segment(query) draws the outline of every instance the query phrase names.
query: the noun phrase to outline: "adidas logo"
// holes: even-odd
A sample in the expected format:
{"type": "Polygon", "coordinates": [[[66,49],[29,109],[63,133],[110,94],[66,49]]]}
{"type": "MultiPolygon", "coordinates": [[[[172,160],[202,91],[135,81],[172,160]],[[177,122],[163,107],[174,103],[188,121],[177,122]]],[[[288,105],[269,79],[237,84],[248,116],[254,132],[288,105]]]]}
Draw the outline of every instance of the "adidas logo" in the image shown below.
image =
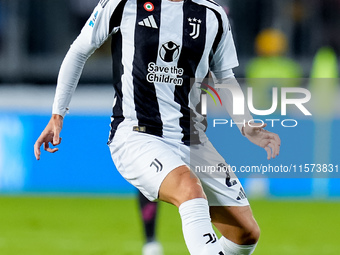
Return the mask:
{"type": "Polygon", "coordinates": [[[153,28],[158,29],[158,27],[154,18],[153,15],[151,15],[149,16],[138,23],[138,25],[143,26],[149,27],[153,28]]]}
{"type": "Polygon", "coordinates": [[[240,188],[239,197],[238,195],[237,200],[239,200],[247,198],[246,194],[242,187],[240,188]]]}

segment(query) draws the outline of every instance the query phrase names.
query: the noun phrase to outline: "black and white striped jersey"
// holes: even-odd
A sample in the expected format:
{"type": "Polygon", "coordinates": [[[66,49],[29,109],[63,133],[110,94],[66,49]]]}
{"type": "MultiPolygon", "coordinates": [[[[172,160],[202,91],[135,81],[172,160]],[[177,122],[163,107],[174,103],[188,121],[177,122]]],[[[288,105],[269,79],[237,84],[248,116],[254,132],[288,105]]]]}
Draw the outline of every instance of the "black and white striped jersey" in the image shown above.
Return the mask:
{"type": "Polygon", "coordinates": [[[117,128],[127,126],[140,128],[144,132],[166,138],[175,139],[188,144],[190,140],[190,136],[199,133],[192,129],[192,117],[199,115],[194,109],[200,99],[193,100],[191,95],[200,96],[200,90],[193,87],[192,78],[204,79],[211,70],[218,79],[229,73],[230,69],[238,65],[236,52],[228,20],[224,10],[216,3],[210,0],[186,0],[179,2],[174,2],[167,0],[101,0],[82,31],[82,40],[88,40],[93,47],[99,47],[108,37],[112,35],[112,51],[114,86],[116,93],[111,128],[110,141],[113,137],[117,128]],[[192,89],[198,90],[191,94],[192,89]]]}

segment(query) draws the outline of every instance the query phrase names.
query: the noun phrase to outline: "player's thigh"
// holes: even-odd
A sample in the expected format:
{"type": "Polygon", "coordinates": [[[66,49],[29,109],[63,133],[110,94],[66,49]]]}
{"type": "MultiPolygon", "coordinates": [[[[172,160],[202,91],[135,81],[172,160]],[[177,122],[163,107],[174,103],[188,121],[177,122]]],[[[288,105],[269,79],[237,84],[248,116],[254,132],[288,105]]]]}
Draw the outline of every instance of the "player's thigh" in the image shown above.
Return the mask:
{"type": "Polygon", "coordinates": [[[219,154],[209,141],[204,143],[190,147],[190,163],[191,167],[200,180],[208,200],[210,206],[248,206],[249,203],[241,183],[235,174],[229,171],[229,167],[222,156],[219,154]]]}
{"type": "Polygon", "coordinates": [[[210,213],[212,222],[220,232],[224,236],[228,239],[238,244],[243,245],[247,245],[256,243],[259,240],[260,230],[256,221],[252,213],[250,206],[210,206],[210,213]]]}
{"type": "Polygon", "coordinates": [[[174,146],[167,145],[165,141],[154,136],[129,130],[118,130],[112,142],[109,146],[112,158],[117,169],[124,178],[138,189],[151,201],[156,200],[158,196],[159,189],[163,181],[170,172],[180,166],[185,165],[174,146]]]}

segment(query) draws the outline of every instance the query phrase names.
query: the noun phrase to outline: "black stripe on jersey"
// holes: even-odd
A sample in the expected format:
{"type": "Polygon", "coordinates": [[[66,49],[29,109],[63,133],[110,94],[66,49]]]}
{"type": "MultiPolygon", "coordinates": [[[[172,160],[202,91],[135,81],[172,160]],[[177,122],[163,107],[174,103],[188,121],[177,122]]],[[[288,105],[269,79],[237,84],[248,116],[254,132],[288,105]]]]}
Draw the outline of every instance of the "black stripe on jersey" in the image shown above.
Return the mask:
{"type": "Polygon", "coordinates": [[[160,27],[161,4],[161,0],[152,0],[150,1],[154,7],[153,11],[148,11],[144,5],[148,1],[142,0],[137,0],[137,13],[135,29],[135,48],[132,73],[133,77],[134,93],[134,98],[135,108],[139,126],[146,126],[146,132],[158,136],[162,136],[163,132],[162,130],[163,126],[162,122],[154,83],[148,82],[146,78],[148,73],[148,64],[152,62],[156,63],[158,54],[159,36],[159,29],[156,28],[139,25],[140,22],[152,15],[158,27],[160,27]]]}
{"type": "Polygon", "coordinates": [[[123,74],[122,55],[122,36],[120,31],[112,35],[112,42],[111,46],[112,56],[113,82],[113,86],[116,92],[115,97],[116,102],[113,108],[113,120],[111,123],[111,129],[108,144],[111,142],[119,125],[124,119],[122,105],[123,96],[122,93],[122,85],[121,78],[123,74]]]}
{"type": "MultiPolygon", "coordinates": [[[[113,108],[113,120],[111,123],[111,129],[108,143],[111,142],[117,129],[119,125],[124,119],[122,107],[122,101],[123,99],[121,78],[123,74],[122,57],[122,36],[120,31],[112,35],[111,49],[112,55],[113,82],[113,86],[115,90],[115,98],[116,102],[113,108]]],[[[120,25],[125,4],[126,4],[127,0],[122,0],[118,5],[112,14],[110,20],[109,30],[108,33],[110,34],[114,28],[120,25]]],[[[101,4],[105,6],[107,4],[108,0],[106,1],[101,1],[101,4]]]]}
{"type": "Polygon", "coordinates": [[[219,4],[214,1],[210,0],[206,0],[209,2],[217,6],[221,6],[219,4]]]}
{"type": "Polygon", "coordinates": [[[103,9],[104,7],[105,9],[106,4],[110,1],[108,0],[101,0],[100,3],[103,9]]]}
{"type": "Polygon", "coordinates": [[[223,34],[223,23],[221,15],[219,12],[211,8],[208,8],[212,11],[213,11],[216,16],[216,17],[218,20],[218,31],[214,41],[212,49],[213,51],[213,53],[215,53],[220,42],[223,34]]]}
{"type": "Polygon", "coordinates": [[[124,8],[127,1],[128,0],[122,0],[118,5],[112,14],[110,19],[109,28],[109,35],[113,30],[114,28],[120,26],[120,25],[122,18],[124,8]]]}
{"type": "Polygon", "coordinates": [[[199,142],[198,133],[197,134],[191,129],[193,125],[191,117],[195,116],[194,113],[189,107],[189,95],[192,85],[190,79],[195,77],[196,70],[201,60],[205,48],[206,40],[206,17],[206,7],[195,3],[191,1],[185,1],[183,5],[183,32],[182,51],[178,63],[178,67],[184,69],[183,82],[183,86],[176,86],[175,93],[175,101],[181,105],[181,112],[183,116],[180,120],[180,125],[182,129],[183,136],[182,141],[188,145],[193,141],[199,142]]]}

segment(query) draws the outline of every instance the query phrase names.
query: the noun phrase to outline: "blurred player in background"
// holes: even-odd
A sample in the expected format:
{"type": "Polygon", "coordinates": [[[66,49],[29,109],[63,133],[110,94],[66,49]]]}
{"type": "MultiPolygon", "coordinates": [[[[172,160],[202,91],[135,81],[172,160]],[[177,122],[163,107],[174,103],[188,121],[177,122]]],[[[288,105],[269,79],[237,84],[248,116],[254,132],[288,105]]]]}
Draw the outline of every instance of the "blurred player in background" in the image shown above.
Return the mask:
{"type": "Polygon", "coordinates": [[[249,78],[302,78],[302,70],[300,65],[292,59],[286,56],[288,47],[287,39],[283,32],[277,29],[269,28],[261,31],[256,38],[255,45],[255,50],[257,57],[251,60],[248,64],[246,68],[246,77],[249,78]]]}
{"type": "Polygon", "coordinates": [[[149,201],[140,191],[138,194],[138,199],[140,208],[141,216],[143,223],[144,232],[145,238],[145,243],[142,250],[142,255],[163,255],[163,249],[161,244],[157,241],[156,236],[156,227],[158,208],[158,203],[156,202],[149,201]]]}
{"type": "MultiPolygon", "coordinates": [[[[46,127],[34,145],[36,160],[41,158],[40,146],[44,144],[44,149],[49,152],[56,152],[59,148],[50,148],[48,144],[59,145],[61,141],[60,134],[69,105],[83,68],[90,55],[106,41],[108,37],[112,36],[113,71],[115,98],[111,128],[108,144],[116,167],[123,177],[136,187],[151,201],[158,200],[170,203],[179,208],[184,238],[191,255],[203,255],[252,254],[258,241],[260,232],[240,181],[233,173],[220,173],[217,177],[205,172],[193,172],[196,166],[227,166],[225,160],[219,155],[206,136],[205,118],[197,111],[200,102],[202,81],[211,70],[217,84],[227,85],[232,89],[242,93],[231,69],[239,65],[229,22],[223,9],[213,1],[197,0],[159,0],[150,2],[139,0],[101,0],[67,54],[60,69],[52,116],[46,127]],[[212,222],[223,236],[218,240],[211,224],[212,222]]],[[[265,149],[268,159],[277,157],[280,149],[280,139],[277,135],[266,130],[259,124],[248,125],[240,123],[241,119],[247,122],[253,120],[246,108],[243,115],[234,115],[230,91],[225,89],[218,92],[233,120],[237,123],[241,133],[253,143],[265,149]]]]}
{"type": "Polygon", "coordinates": [[[277,29],[269,28],[261,31],[256,38],[255,43],[255,51],[258,56],[250,60],[246,67],[246,77],[249,85],[255,88],[254,91],[254,96],[257,107],[262,108],[270,106],[271,102],[271,89],[274,87],[278,88],[283,87],[295,87],[300,84],[303,74],[301,66],[294,60],[286,56],[288,48],[288,44],[287,39],[284,33],[277,29]]]}

